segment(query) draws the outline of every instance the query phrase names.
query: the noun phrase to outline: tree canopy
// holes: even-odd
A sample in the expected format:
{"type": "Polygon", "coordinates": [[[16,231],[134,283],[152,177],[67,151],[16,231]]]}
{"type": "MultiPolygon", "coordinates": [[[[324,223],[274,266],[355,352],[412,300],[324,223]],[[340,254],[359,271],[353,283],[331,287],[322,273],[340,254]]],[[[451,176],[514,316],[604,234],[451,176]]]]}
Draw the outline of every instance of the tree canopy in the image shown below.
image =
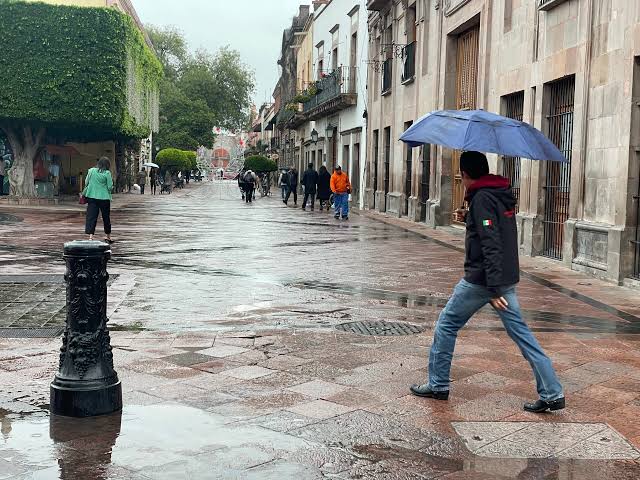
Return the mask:
{"type": "Polygon", "coordinates": [[[244,168],[252,170],[255,172],[271,172],[277,170],[277,166],[276,162],[266,157],[262,156],[251,156],[245,159],[244,168]]]}
{"type": "Polygon", "coordinates": [[[211,147],[214,141],[213,128],[217,126],[234,132],[245,128],[250,117],[251,97],[255,87],[253,72],[241,62],[239,53],[227,47],[222,48],[214,54],[201,50],[194,53],[189,52],[183,34],[173,27],[159,27],[149,26],[148,30],[164,68],[165,78],[160,87],[161,104],[160,117],[160,131],[156,138],[156,144],[162,148],[173,147],[188,150],[195,150],[201,145],[211,147]]]}
{"type": "Polygon", "coordinates": [[[159,151],[156,157],[156,162],[162,170],[175,171],[173,172],[191,170],[197,168],[196,157],[196,153],[192,151],[187,151],[174,148],[168,148],[159,151]]]}

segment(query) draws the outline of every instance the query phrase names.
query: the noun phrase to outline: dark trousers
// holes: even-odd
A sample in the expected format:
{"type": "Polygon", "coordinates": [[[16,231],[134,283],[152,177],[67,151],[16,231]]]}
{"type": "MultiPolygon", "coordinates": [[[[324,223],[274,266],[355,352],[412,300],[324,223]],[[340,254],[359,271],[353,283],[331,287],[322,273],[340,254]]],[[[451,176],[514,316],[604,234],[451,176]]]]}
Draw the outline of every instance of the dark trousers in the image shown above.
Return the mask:
{"type": "MultiPolygon", "coordinates": [[[[4,175],[0,175],[0,196],[4,195],[4,175]]],[[[0,161],[3,161],[1,158],[0,161]]]]}
{"type": "Polygon", "coordinates": [[[141,184],[140,187],[142,196],[143,194],[144,196],[145,188],[145,184],[141,184]]]}
{"type": "Polygon", "coordinates": [[[307,204],[307,202],[310,197],[311,201],[310,204],[311,210],[314,210],[315,206],[315,198],[316,194],[314,193],[307,193],[305,192],[302,209],[306,208],[307,204]]]}
{"type": "Polygon", "coordinates": [[[253,199],[254,191],[254,184],[250,183],[246,183],[244,189],[245,195],[245,202],[247,203],[251,203],[253,199]]]}
{"type": "Polygon", "coordinates": [[[294,204],[298,205],[297,204],[297,200],[298,196],[297,191],[297,186],[291,186],[288,190],[285,199],[285,204],[286,202],[287,204],[292,193],[293,194],[294,200],[294,204]]]}
{"type": "Polygon", "coordinates": [[[154,196],[156,193],[157,187],[156,182],[154,179],[151,183],[151,192],[154,196]]]}
{"type": "Polygon", "coordinates": [[[99,213],[101,213],[103,221],[105,234],[111,234],[110,207],[110,200],[100,200],[89,198],[87,198],[88,203],[86,217],[85,233],[90,235],[95,234],[96,225],[99,213]]]}

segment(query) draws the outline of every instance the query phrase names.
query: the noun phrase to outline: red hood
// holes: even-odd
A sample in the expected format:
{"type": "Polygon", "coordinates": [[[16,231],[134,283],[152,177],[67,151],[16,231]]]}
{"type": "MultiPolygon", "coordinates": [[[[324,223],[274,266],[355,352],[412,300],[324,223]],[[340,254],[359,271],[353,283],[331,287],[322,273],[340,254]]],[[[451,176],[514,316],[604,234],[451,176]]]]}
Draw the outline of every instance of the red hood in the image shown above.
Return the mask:
{"type": "Polygon", "coordinates": [[[478,190],[483,188],[506,189],[510,187],[510,182],[508,178],[497,175],[489,174],[479,178],[470,186],[468,188],[466,192],[465,200],[469,200],[478,190]]]}

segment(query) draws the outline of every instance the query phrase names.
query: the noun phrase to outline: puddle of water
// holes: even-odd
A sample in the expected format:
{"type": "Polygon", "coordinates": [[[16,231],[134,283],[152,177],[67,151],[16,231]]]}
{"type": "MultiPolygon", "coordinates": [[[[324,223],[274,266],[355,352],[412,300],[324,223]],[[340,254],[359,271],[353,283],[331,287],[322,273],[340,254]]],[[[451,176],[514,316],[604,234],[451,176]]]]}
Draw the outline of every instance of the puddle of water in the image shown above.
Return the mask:
{"type": "Polygon", "coordinates": [[[48,478],[104,478],[104,472],[110,468],[121,468],[134,471],[174,462],[196,463],[200,461],[196,457],[223,449],[228,450],[241,449],[264,458],[266,449],[272,449],[266,455],[275,457],[278,451],[293,452],[310,447],[307,441],[257,426],[225,424],[228,419],[202,410],[171,404],[149,406],[128,406],[121,414],[85,419],[73,419],[61,417],[50,417],[45,413],[23,417],[4,411],[0,413],[0,463],[4,460],[10,463],[17,473],[46,471],[48,478]],[[75,477],[70,477],[64,472],[74,472],[75,477]]]}

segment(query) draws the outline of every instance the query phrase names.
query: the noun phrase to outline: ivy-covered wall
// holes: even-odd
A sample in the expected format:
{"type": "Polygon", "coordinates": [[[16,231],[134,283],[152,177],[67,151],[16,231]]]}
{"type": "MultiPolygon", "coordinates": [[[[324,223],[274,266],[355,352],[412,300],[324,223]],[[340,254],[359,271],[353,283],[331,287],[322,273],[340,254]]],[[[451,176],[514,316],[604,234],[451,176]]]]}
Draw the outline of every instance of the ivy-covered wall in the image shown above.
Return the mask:
{"type": "Polygon", "coordinates": [[[49,131],[59,131],[86,141],[113,138],[143,138],[158,127],[158,84],[162,74],[162,67],[131,18],[113,9],[63,6],[0,0],[0,123],[34,123],[46,126],[49,131]]]}

